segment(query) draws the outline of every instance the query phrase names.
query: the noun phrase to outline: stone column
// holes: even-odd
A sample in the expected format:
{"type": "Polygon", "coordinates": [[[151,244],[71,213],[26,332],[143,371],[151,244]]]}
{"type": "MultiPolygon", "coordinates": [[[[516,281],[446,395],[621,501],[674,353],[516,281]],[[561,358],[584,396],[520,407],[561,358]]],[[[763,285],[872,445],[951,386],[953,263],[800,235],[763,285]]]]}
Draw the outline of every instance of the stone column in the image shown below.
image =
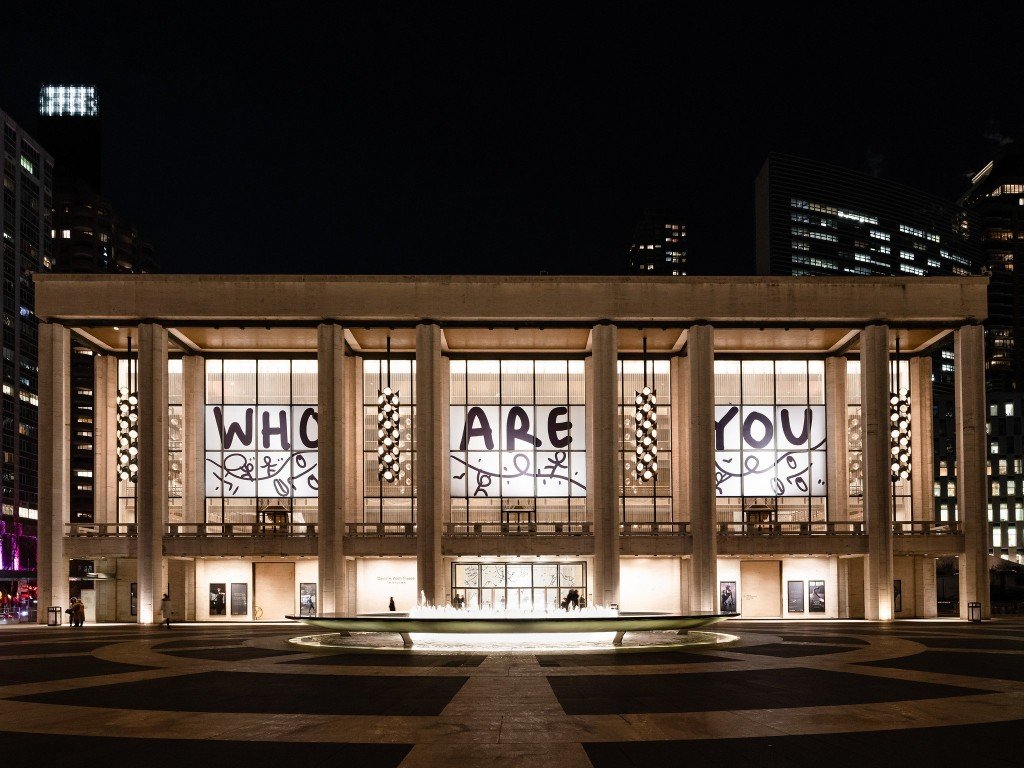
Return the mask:
{"type": "Polygon", "coordinates": [[[981,602],[982,618],[990,618],[991,606],[987,554],[988,550],[986,436],[983,327],[978,325],[960,327],[954,334],[957,470],[957,500],[960,524],[963,532],[965,549],[959,563],[960,603],[961,618],[968,618],[967,602],[981,602]]]}
{"type": "Polygon", "coordinates": [[[417,326],[416,347],[416,473],[417,586],[430,604],[439,605],[445,604],[444,569],[442,557],[442,536],[444,523],[449,518],[450,494],[447,479],[449,462],[447,448],[449,413],[449,377],[447,361],[442,355],[443,346],[442,331],[438,324],[421,324],[417,326]]]}
{"type": "Polygon", "coordinates": [[[346,452],[345,430],[346,420],[352,416],[345,411],[347,368],[352,363],[345,353],[344,328],[335,324],[321,324],[318,328],[318,552],[319,608],[321,614],[345,613],[348,608],[345,589],[345,562],[343,554],[343,544],[345,512],[349,502],[346,492],[346,472],[350,471],[351,458],[346,452]]]}
{"type": "MultiPolygon", "coordinates": [[[[686,390],[684,383],[686,372],[686,357],[672,357],[670,364],[671,400],[671,441],[672,459],[671,463],[673,522],[688,522],[690,518],[688,506],[688,478],[686,470],[688,463],[689,449],[686,441],[688,436],[685,427],[686,402],[685,398],[686,390]]],[[[688,602],[688,593],[682,598],[688,602]]],[[[688,565],[684,561],[683,568],[688,565]]]]}
{"type": "Polygon", "coordinates": [[[912,520],[933,521],[936,517],[933,488],[935,479],[934,464],[932,374],[932,359],[928,357],[913,357],[909,362],[911,422],[911,474],[912,520]]]}
{"type": "Polygon", "coordinates": [[[687,362],[685,366],[686,411],[684,428],[688,435],[688,503],[693,541],[690,578],[690,610],[702,612],[715,612],[719,610],[717,579],[717,541],[714,445],[715,428],[714,409],[714,329],[709,325],[696,325],[689,329],[687,344],[687,362]]]}
{"type": "Polygon", "coordinates": [[[868,554],[865,560],[864,586],[865,598],[865,617],[869,620],[892,620],[893,556],[892,529],[892,492],[890,463],[889,384],[888,327],[884,325],[870,325],[861,332],[861,390],[864,456],[864,513],[868,538],[868,554]]]}
{"type": "Polygon", "coordinates": [[[116,440],[116,398],[118,365],[116,356],[97,353],[94,357],[94,403],[93,426],[94,465],[93,487],[94,493],[93,518],[96,523],[117,523],[116,440]]]}
{"type": "Polygon", "coordinates": [[[186,523],[202,523],[206,522],[205,467],[205,359],[195,355],[187,355],[182,358],[182,451],[183,485],[182,490],[183,518],[186,523]]]}
{"type": "Polygon", "coordinates": [[[164,590],[166,565],[163,556],[163,539],[167,523],[168,489],[168,335],[164,327],[154,324],[140,324],[138,328],[138,348],[139,448],[136,519],[138,540],[138,624],[152,624],[164,590]]]}
{"type": "Polygon", "coordinates": [[[829,521],[848,521],[849,486],[847,397],[846,379],[847,375],[847,359],[841,356],[827,358],[825,362],[825,386],[827,427],[826,438],[827,460],[827,501],[829,521]]]}
{"type": "Polygon", "coordinates": [[[927,556],[915,556],[913,560],[914,564],[915,602],[917,611],[916,616],[920,618],[935,618],[937,614],[937,591],[936,558],[927,556]]]}
{"type": "Polygon", "coordinates": [[[44,625],[47,621],[47,608],[51,606],[67,607],[69,598],[69,565],[65,555],[64,541],[65,525],[70,519],[70,422],[70,363],[71,345],[69,329],[59,324],[39,323],[39,367],[38,460],[39,466],[38,553],[37,557],[38,609],[37,621],[44,625]]]}
{"type": "Polygon", "coordinates": [[[590,413],[588,502],[594,522],[594,563],[593,596],[598,605],[619,604],[620,561],[620,503],[616,477],[616,469],[618,438],[618,414],[617,327],[609,323],[602,323],[593,327],[591,332],[590,389],[587,393],[587,407],[590,413]]]}

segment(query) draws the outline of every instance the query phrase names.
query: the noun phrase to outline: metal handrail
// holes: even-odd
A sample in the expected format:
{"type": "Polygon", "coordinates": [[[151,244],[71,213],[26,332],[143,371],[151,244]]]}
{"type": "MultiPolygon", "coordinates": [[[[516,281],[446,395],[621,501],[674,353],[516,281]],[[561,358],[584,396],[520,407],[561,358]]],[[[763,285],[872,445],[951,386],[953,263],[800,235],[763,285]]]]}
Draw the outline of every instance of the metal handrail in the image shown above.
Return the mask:
{"type": "Polygon", "coordinates": [[[416,532],[416,525],[410,521],[405,523],[346,523],[345,532],[347,536],[358,537],[392,537],[415,536],[416,532]]]}
{"type": "Polygon", "coordinates": [[[718,534],[726,536],[795,536],[818,535],[850,535],[857,536],[866,534],[864,523],[857,521],[815,521],[787,522],[769,521],[767,522],[718,522],[718,534]]]}
{"type": "Polygon", "coordinates": [[[137,525],[129,523],[65,523],[65,535],[71,537],[119,537],[124,538],[137,536],[137,525]]]}
{"type": "Polygon", "coordinates": [[[691,535],[690,522],[673,522],[659,521],[657,522],[621,522],[619,527],[621,536],[639,536],[643,537],[664,535],[669,536],[691,535]]]}
{"type": "Polygon", "coordinates": [[[527,535],[550,536],[574,536],[591,535],[593,525],[589,522],[550,521],[546,522],[512,523],[490,522],[445,523],[443,535],[451,537],[478,537],[527,535]]]}
{"type": "Polygon", "coordinates": [[[956,535],[961,534],[960,521],[945,521],[939,522],[926,520],[924,521],[893,521],[893,534],[898,535],[956,535]]]}
{"type": "Polygon", "coordinates": [[[263,523],[172,523],[167,526],[168,536],[186,538],[209,537],[285,537],[293,538],[317,536],[317,523],[285,523],[265,522],[263,523]]]}

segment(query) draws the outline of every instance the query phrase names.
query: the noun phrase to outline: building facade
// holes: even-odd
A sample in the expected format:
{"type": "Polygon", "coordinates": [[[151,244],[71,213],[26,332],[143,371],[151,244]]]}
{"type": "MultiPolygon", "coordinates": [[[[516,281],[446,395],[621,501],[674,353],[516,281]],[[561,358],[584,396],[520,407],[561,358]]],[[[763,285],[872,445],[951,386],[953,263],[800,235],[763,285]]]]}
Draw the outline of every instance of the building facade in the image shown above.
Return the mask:
{"type": "Polygon", "coordinates": [[[686,224],[682,216],[662,211],[647,210],[643,212],[636,226],[629,250],[627,265],[628,273],[648,276],[665,275],[681,276],[687,274],[688,241],[686,224]]]}
{"type": "Polygon", "coordinates": [[[11,593],[19,578],[35,574],[35,529],[38,505],[37,487],[38,445],[38,323],[35,313],[35,289],[31,273],[49,271],[53,262],[49,232],[51,227],[50,210],[54,167],[51,156],[9,116],[0,110],[0,125],[4,131],[0,168],[3,184],[3,208],[0,220],[0,238],[3,244],[3,417],[2,434],[3,452],[2,515],[0,521],[0,591],[11,593]]]}
{"type": "Polygon", "coordinates": [[[44,275],[36,278],[43,348],[40,604],[64,605],[72,561],[92,561],[96,578],[83,596],[94,619],[152,622],[162,593],[168,590],[178,618],[219,621],[272,619],[309,611],[357,613],[410,608],[419,600],[553,610],[572,587],[589,602],[628,610],[705,611],[734,608],[749,617],[887,619],[936,615],[936,558],[960,558],[961,616],[973,600],[988,611],[983,333],[985,278],[583,278],[411,277],[44,275]],[[957,349],[958,514],[939,525],[932,509],[931,420],[915,418],[931,412],[931,349],[951,336],[957,349]],[[96,357],[96,478],[93,522],[71,521],[68,482],[72,339],[91,345],[96,357]]]}

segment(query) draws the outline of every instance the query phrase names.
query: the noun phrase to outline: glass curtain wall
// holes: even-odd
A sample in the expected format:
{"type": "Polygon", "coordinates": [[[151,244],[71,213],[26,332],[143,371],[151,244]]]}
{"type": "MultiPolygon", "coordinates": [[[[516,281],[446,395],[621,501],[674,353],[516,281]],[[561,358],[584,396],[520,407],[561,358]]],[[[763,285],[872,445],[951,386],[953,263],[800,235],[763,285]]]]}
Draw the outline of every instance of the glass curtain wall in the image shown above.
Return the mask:
{"type": "Polygon", "coordinates": [[[581,533],[588,523],[586,505],[586,454],[585,373],[583,360],[452,360],[450,364],[450,441],[451,521],[459,531],[581,533]]]}
{"type": "Polygon", "coordinates": [[[182,492],[183,478],[183,445],[184,425],[183,416],[182,359],[169,359],[168,365],[168,523],[180,523],[184,521],[182,492]]]}
{"type": "Polygon", "coordinates": [[[205,481],[207,524],[257,524],[263,532],[285,532],[290,524],[315,524],[317,520],[317,361],[310,359],[210,359],[206,361],[205,481]]]}
{"type": "MultiPolygon", "coordinates": [[[[118,472],[117,457],[116,451],[111,460],[111,470],[114,474],[117,490],[117,523],[122,524],[136,524],[136,484],[129,480],[120,480],[118,472]]],[[[130,361],[126,359],[118,359],[118,374],[117,389],[124,387],[129,387],[129,364],[131,373],[130,380],[130,389],[133,393],[138,391],[138,373],[137,360],[133,357],[130,361]]],[[[110,428],[115,430],[117,435],[117,420],[115,415],[110,428]]],[[[112,404],[112,413],[116,414],[116,407],[112,404]]]]}
{"type": "Polygon", "coordinates": [[[731,525],[730,530],[751,533],[775,533],[813,531],[816,523],[827,523],[826,492],[826,434],[824,362],[820,360],[715,360],[716,484],[718,522],[731,525]]]}
{"type": "Polygon", "coordinates": [[[647,361],[647,383],[656,392],[657,434],[657,458],[658,470],[656,480],[641,482],[636,476],[636,393],[644,388],[644,363],[640,360],[622,360],[618,361],[619,395],[619,459],[617,463],[618,485],[620,489],[621,519],[626,532],[649,532],[657,530],[657,524],[677,521],[673,507],[671,474],[672,462],[672,431],[670,361],[665,359],[647,361]]]}
{"type": "Polygon", "coordinates": [[[363,359],[362,402],[363,427],[362,432],[362,469],[363,501],[360,519],[348,521],[373,526],[382,526],[381,533],[412,533],[416,518],[415,475],[416,469],[415,436],[416,401],[414,360],[392,358],[390,362],[390,381],[392,390],[399,394],[399,429],[400,469],[397,482],[381,482],[378,472],[378,407],[377,403],[378,393],[388,383],[388,362],[384,359],[363,359]]]}
{"type": "Polygon", "coordinates": [[[461,597],[468,609],[524,610],[553,612],[558,610],[570,591],[574,588],[580,593],[584,607],[586,602],[586,563],[582,561],[557,563],[544,562],[526,563],[452,563],[452,593],[461,597]]]}

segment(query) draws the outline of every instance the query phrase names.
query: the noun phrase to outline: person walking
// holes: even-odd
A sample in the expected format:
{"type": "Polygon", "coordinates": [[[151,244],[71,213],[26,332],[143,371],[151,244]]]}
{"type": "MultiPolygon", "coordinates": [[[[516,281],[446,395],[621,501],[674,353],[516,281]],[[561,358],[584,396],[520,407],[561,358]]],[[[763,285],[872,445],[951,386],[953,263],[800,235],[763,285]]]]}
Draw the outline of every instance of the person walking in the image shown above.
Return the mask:
{"type": "Polygon", "coordinates": [[[388,610],[392,612],[396,611],[396,607],[395,602],[393,597],[391,597],[389,601],[389,603],[388,610]]]}
{"type": "Polygon", "coordinates": [[[84,602],[79,598],[74,605],[74,610],[72,616],[73,622],[73,626],[80,627],[84,626],[85,614],[84,602]]]}
{"type": "Polygon", "coordinates": [[[171,626],[171,602],[167,593],[164,593],[161,601],[160,608],[163,619],[161,626],[166,625],[169,629],[171,626]]]}

